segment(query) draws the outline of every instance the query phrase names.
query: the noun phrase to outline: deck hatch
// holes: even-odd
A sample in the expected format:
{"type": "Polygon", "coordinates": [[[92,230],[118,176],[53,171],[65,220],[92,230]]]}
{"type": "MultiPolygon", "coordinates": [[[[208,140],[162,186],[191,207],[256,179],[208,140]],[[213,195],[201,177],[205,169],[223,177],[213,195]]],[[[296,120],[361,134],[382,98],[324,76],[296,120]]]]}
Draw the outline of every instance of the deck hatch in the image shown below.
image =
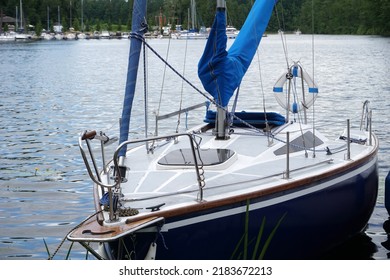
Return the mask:
{"type": "MultiPolygon", "coordinates": [[[[206,166],[216,165],[224,163],[228,160],[234,155],[234,151],[227,149],[200,149],[199,153],[195,152],[199,164],[206,166]]],[[[171,165],[178,166],[194,166],[194,158],[191,149],[178,149],[173,151],[172,151],[163,157],[158,161],[158,164],[167,166],[171,165]]]]}
{"type": "MultiPolygon", "coordinates": [[[[290,153],[292,153],[304,150],[306,147],[306,149],[310,149],[316,146],[322,145],[324,142],[319,138],[309,131],[307,131],[302,135],[296,138],[292,141],[290,143],[290,153]]],[[[287,146],[285,145],[277,150],[273,153],[278,156],[286,154],[287,150],[287,146]]]]}

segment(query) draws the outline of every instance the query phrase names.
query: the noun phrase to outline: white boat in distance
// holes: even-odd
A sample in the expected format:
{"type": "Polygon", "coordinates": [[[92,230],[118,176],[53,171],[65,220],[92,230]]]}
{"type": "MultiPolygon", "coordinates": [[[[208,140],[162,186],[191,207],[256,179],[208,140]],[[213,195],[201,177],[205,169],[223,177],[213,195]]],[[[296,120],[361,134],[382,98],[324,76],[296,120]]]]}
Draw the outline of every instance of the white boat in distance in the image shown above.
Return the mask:
{"type": "Polygon", "coordinates": [[[18,41],[27,41],[32,39],[32,36],[30,34],[22,33],[15,33],[15,40],[18,41]]]}
{"type": "Polygon", "coordinates": [[[63,40],[64,39],[64,35],[61,33],[56,33],[54,36],[55,39],[58,40],[63,40]]]}
{"type": "MultiPolygon", "coordinates": [[[[107,163],[105,155],[101,160],[103,166],[97,167],[97,154],[105,154],[105,146],[115,141],[115,137],[108,137],[105,133],[89,129],[81,132],[79,139],[80,151],[93,184],[95,213],[84,213],[88,218],[67,235],[68,240],[78,242],[99,259],[316,259],[343,242],[364,230],[376,204],[378,189],[378,139],[372,131],[371,113],[368,101],[364,103],[360,125],[355,128],[346,119],[345,128],[336,139],[328,137],[307,122],[307,115],[319,92],[318,86],[298,62],[292,63],[276,81],[273,91],[284,113],[268,112],[259,103],[259,111],[234,112],[235,98],[231,99],[240,85],[240,99],[252,93],[240,84],[258,48],[274,8],[274,1],[257,0],[231,47],[226,51],[227,36],[222,30],[226,30],[225,1],[218,0],[215,20],[198,67],[198,75],[207,94],[175,71],[179,79],[183,79],[198,93],[201,103],[163,115],[156,116],[156,130],[153,137],[140,138],[128,133],[142,45],[153,50],[143,36],[147,31],[145,19],[147,1],[135,0],[134,6],[127,82],[121,120],[119,144],[107,163]],[[182,114],[206,104],[206,115],[197,126],[187,130],[159,135],[158,124],[161,120],[182,114]],[[94,143],[101,147],[101,152],[96,153],[94,143]]],[[[195,99],[193,90],[189,98],[195,99]]],[[[160,60],[169,65],[160,55],[160,60]]]]}
{"type": "Polygon", "coordinates": [[[16,40],[15,38],[16,34],[15,32],[8,32],[0,34],[0,42],[12,42],[16,40]]]}
{"type": "Polygon", "coordinates": [[[76,34],[71,32],[69,32],[65,34],[64,39],[69,40],[73,40],[77,39],[76,34]]]}
{"type": "Polygon", "coordinates": [[[208,38],[209,34],[208,29],[207,31],[206,27],[202,26],[199,31],[187,30],[181,30],[171,33],[171,37],[172,39],[187,40],[197,40],[199,39],[204,40],[208,38]]]}
{"type": "Polygon", "coordinates": [[[200,40],[198,39],[204,40],[208,38],[208,34],[207,33],[191,32],[183,32],[179,33],[172,33],[171,36],[172,38],[182,40],[200,40]]]}
{"type": "Polygon", "coordinates": [[[48,33],[44,32],[46,33],[42,33],[41,36],[41,38],[45,40],[51,40],[55,39],[54,34],[48,33]]]}
{"type": "Polygon", "coordinates": [[[226,29],[226,34],[229,40],[230,39],[235,39],[239,33],[239,29],[238,31],[235,27],[231,26],[227,26],[226,29]]]}
{"type": "Polygon", "coordinates": [[[77,33],[76,35],[77,39],[86,39],[87,37],[88,36],[84,33],[77,33]]]}
{"type": "Polygon", "coordinates": [[[107,31],[103,31],[99,34],[99,38],[102,39],[110,39],[110,33],[107,31]]]}

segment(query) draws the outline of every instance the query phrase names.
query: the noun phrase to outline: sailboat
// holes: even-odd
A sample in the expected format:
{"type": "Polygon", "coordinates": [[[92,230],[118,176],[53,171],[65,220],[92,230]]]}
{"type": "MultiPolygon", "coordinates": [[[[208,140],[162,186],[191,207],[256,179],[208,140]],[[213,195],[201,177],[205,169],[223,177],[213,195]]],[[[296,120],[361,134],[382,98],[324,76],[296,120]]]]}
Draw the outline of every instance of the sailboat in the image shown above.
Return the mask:
{"type": "MultiPolygon", "coordinates": [[[[316,259],[336,246],[364,230],[376,204],[378,189],[378,176],[377,165],[378,139],[372,131],[370,102],[365,102],[360,128],[353,128],[347,119],[338,139],[329,138],[301,118],[292,118],[293,113],[303,115],[314,103],[319,91],[316,81],[297,63],[292,63],[276,81],[273,90],[285,113],[258,111],[234,111],[233,98],[257,50],[275,5],[275,0],[256,0],[244,24],[231,47],[227,50],[225,0],[217,0],[215,19],[203,54],[198,64],[198,75],[206,92],[196,88],[202,103],[167,114],[156,116],[156,122],[205,105],[206,116],[199,121],[199,125],[185,131],[137,138],[129,133],[130,121],[142,46],[152,49],[143,36],[147,32],[145,0],[134,1],[129,62],[118,145],[108,161],[105,153],[108,145],[118,140],[102,132],[87,129],[79,134],[80,152],[93,185],[95,212],[78,225],[67,235],[67,239],[81,244],[98,259],[316,259]],[[96,145],[102,149],[96,154],[96,145]]],[[[188,79],[174,71],[180,77],[192,85],[188,79]]],[[[241,95],[251,94],[240,88],[241,95]]]]}
{"type": "Polygon", "coordinates": [[[195,0],[191,0],[190,5],[190,9],[188,9],[188,30],[184,30],[179,32],[179,33],[174,34],[173,38],[177,39],[192,40],[202,39],[206,39],[208,38],[208,34],[207,30],[205,26],[201,26],[199,30],[196,26],[197,26],[196,5],[195,0]]]}
{"type": "Polygon", "coordinates": [[[233,26],[227,26],[226,29],[226,34],[229,40],[230,39],[235,39],[237,36],[239,32],[239,30],[238,30],[233,26]]]}
{"type": "Polygon", "coordinates": [[[43,38],[45,40],[53,40],[54,38],[54,33],[53,35],[50,31],[50,9],[48,5],[47,8],[47,30],[41,34],[41,38],[43,38]]]}
{"type": "Polygon", "coordinates": [[[26,41],[31,39],[32,38],[31,35],[26,33],[25,30],[25,25],[23,22],[24,15],[23,13],[23,9],[22,0],[20,0],[20,32],[16,33],[15,34],[15,40],[20,41],[26,41]]]}
{"type": "Polygon", "coordinates": [[[72,26],[72,3],[70,0],[70,6],[69,10],[70,16],[69,27],[70,25],[69,31],[65,33],[64,38],[64,39],[69,40],[75,40],[76,38],[76,34],[74,28],[72,26]]]}
{"type": "Polygon", "coordinates": [[[54,38],[57,40],[63,40],[64,38],[64,34],[62,32],[62,28],[63,28],[61,24],[60,10],[60,6],[58,6],[58,21],[57,26],[54,26],[55,32],[54,38]]]}
{"type": "Polygon", "coordinates": [[[81,32],[77,33],[76,37],[78,38],[76,39],[86,39],[87,37],[87,36],[84,32],[84,21],[83,17],[84,19],[83,12],[83,0],[81,2],[81,32]]]}
{"type": "Polygon", "coordinates": [[[15,41],[15,33],[7,32],[3,32],[3,27],[2,29],[3,23],[3,11],[4,10],[0,9],[0,42],[11,42],[15,41]]]}

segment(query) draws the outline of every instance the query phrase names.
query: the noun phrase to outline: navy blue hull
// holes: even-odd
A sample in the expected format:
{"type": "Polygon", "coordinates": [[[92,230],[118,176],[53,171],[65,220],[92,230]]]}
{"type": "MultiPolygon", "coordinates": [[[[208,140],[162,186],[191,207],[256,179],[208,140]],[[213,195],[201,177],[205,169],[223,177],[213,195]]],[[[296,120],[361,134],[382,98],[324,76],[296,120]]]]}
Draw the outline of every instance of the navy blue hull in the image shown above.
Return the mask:
{"type": "Polygon", "coordinates": [[[196,213],[191,216],[183,216],[167,219],[160,233],[148,233],[142,232],[136,233],[130,238],[125,238],[126,249],[117,250],[118,242],[107,243],[106,249],[111,252],[111,257],[123,259],[131,251],[132,258],[143,259],[150,244],[156,239],[157,245],[156,259],[240,259],[244,258],[251,259],[255,245],[263,219],[265,219],[265,227],[256,257],[258,258],[262,247],[274,228],[278,227],[264,255],[265,259],[318,259],[329,250],[364,230],[375,206],[378,188],[378,179],[377,164],[373,164],[361,173],[334,184],[331,183],[346,174],[340,174],[325,181],[319,181],[287,193],[253,199],[249,202],[252,206],[259,209],[250,210],[248,228],[248,249],[246,258],[244,254],[244,246],[240,241],[244,235],[246,220],[246,200],[231,205],[196,213]],[[186,220],[193,220],[188,225],[180,226],[170,226],[186,220]],[[239,213],[230,215],[230,210],[241,209],[239,213]],[[287,194],[295,198],[287,200],[283,199],[287,194]],[[319,190],[310,191],[319,186],[327,186],[319,190]],[[266,206],[261,206],[269,201],[275,201],[266,206]],[[201,218],[211,216],[216,217],[212,219],[201,218]],[[165,225],[169,231],[164,230],[165,225]]]}

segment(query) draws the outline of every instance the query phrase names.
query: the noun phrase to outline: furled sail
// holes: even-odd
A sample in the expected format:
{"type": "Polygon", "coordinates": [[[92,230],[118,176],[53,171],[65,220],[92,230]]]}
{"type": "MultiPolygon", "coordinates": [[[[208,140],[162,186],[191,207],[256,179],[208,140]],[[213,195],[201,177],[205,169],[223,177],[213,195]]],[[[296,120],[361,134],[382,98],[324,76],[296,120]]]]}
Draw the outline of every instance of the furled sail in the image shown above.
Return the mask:
{"type": "Polygon", "coordinates": [[[226,29],[226,16],[224,7],[217,7],[217,12],[203,55],[200,60],[198,66],[198,75],[206,91],[212,95],[218,104],[224,107],[228,104],[231,97],[240,84],[255,54],[264,32],[267,26],[275,4],[278,0],[257,0],[254,4],[244,24],[229,51],[226,51],[227,42],[226,29]]]}
{"type": "MultiPolygon", "coordinates": [[[[126,83],[124,100],[122,112],[122,116],[120,126],[120,137],[119,144],[120,144],[128,140],[128,136],[130,124],[130,118],[134,96],[135,92],[139,61],[142,43],[141,39],[146,31],[147,25],[145,21],[146,9],[147,5],[146,4],[147,1],[142,0],[138,1],[134,1],[133,7],[132,30],[130,51],[128,63],[127,79],[126,83]]],[[[125,147],[119,152],[119,156],[124,156],[126,151],[125,147]]]]}

